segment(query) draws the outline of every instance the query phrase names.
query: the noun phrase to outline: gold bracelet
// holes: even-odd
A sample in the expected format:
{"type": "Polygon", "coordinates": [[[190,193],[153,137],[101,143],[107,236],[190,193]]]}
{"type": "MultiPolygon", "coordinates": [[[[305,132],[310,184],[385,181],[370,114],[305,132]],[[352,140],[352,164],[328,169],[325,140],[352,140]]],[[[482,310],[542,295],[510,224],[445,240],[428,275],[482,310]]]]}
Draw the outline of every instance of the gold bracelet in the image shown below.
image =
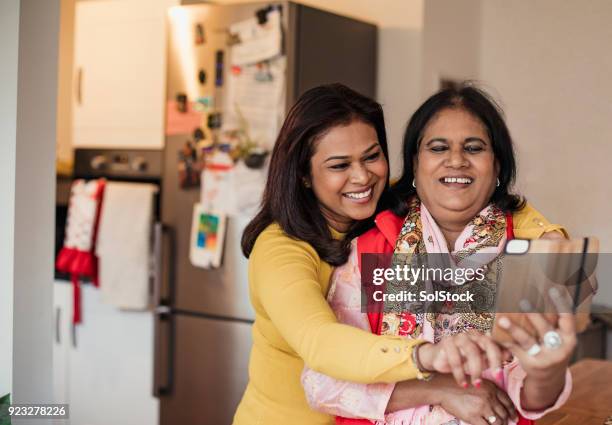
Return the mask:
{"type": "Polygon", "coordinates": [[[416,377],[418,380],[427,381],[431,380],[433,377],[433,373],[424,369],[421,364],[418,357],[418,351],[420,347],[424,344],[429,343],[426,341],[421,341],[414,345],[412,351],[412,361],[417,371],[416,377]]]}

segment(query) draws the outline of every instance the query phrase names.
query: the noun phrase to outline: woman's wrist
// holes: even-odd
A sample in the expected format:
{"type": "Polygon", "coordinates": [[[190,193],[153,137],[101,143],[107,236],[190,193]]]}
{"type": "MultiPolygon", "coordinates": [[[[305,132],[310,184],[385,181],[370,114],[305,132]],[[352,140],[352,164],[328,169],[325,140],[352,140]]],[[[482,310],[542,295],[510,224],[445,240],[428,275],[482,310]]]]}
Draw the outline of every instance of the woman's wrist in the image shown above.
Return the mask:
{"type": "Polygon", "coordinates": [[[386,413],[396,412],[395,411],[418,407],[425,405],[441,405],[444,400],[445,395],[456,386],[452,377],[440,374],[436,374],[430,381],[420,381],[414,380],[402,381],[397,383],[391,396],[386,409],[386,413]]]}
{"type": "Polygon", "coordinates": [[[540,411],[545,409],[554,405],[565,385],[566,373],[566,367],[561,370],[557,370],[552,373],[541,375],[528,374],[525,379],[521,392],[521,407],[527,411],[540,411]]]}
{"type": "Polygon", "coordinates": [[[414,347],[414,353],[413,358],[415,363],[415,367],[422,373],[433,373],[433,350],[435,350],[434,344],[428,342],[424,342],[419,344],[414,347]]]}

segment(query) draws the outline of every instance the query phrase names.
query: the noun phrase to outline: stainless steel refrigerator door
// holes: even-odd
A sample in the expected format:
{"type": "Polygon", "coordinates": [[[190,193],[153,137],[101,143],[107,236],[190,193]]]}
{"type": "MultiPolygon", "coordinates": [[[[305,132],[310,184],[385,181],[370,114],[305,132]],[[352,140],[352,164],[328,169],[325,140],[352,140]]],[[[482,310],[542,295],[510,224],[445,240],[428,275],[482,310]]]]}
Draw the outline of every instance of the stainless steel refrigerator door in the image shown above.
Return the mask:
{"type": "Polygon", "coordinates": [[[235,216],[228,217],[222,264],[218,269],[206,269],[193,266],[190,261],[189,254],[193,207],[195,203],[199,202],[200,194],[199,188],[187,189],[179,189],[177,164],[178,153],[185,141],[185,137],[178,136],[166,139],[165,173],[163,183],[162,218],[165,225],[172,229],[172,244],[165,250],[171,252],[175,262],[170,269],[166,268],[163,272],[168,277],[162,291],[162,298],[169,298],[173,309],[232,318],[253,319],[254,315],[249,299],[248,282],[248,262],[240,250],[240,240],[244,226],[248,223],[251,217],[235,216]]]}
{"type": "MultiPolygon", "coordinates": [[[[162,295],[170,296],[170,303],[175,310],[190,311],[233,318],[254,319],[248,295],[247,261],[240,250],[240,240],[244,227],[252,217],[238,216],[229,216],[221,268],[208,270],[192,266],[189,259],[190,235],[193,205],[200,200],[200,188],[180,189],[178,181],[178,160],[179,152],[187,140],[191,139],[192,134],[166,137],[163,188],[162,219],[166,226],[173,230],[173,271],[163,271],[166,276],[171,273],[170,285],[163,285],[162,295]]],[[[227,29],[232,24],[255,16],[255,12],[270,3],[253,3],[244,5],[221,6],[209,5],[195,5],[172,8],[169,15],[167,86],[167,101],[174,101],[179,94],[186,94],[189,101],[194,101],[197,97],[212,96],[218,110],[230,67],[227,43],[227,29]],[[217,86],[215,60],[217,50],[223,50],[225,54],[222,86],[217,86]],[[194,41],[197,25],[201,26],[204,42],[199,44],[194,41]],[[201,69],[206,76],[204,84],[199,79],[201,69]]]]}
{"type": "MultiPolygon", "coordinates": [[[[252,341],[250,324],[229,321],[213,320],[183,315],[172,315],[165,326],[174,326],[174,335],[173,366],[171,371],[162,369],[171,381],[170,393],[160,396],[160,424],[201,425],[231,425],[234,414],[248,381],[248,362],[252,341]]],[[[164,336],[161,342],[167,346],[172,345],[164,336]]]]}
{"type": "MultiPolygon", "coordinates": [[[[308,89],[323,84],[339,82],[348,86],[366,96],[374,98],[376,94],[377,50],[377,27],[372,24],[331,13],[303,5],[295,5],[295,10],[292,14],[292,21],[295,59],[294,57],[295,76],[289,80],[295,85],[289,91],[295,93],[296,98],[308,89]]],[[[291,98],[287,104],[291,106],[291,98]]]]}

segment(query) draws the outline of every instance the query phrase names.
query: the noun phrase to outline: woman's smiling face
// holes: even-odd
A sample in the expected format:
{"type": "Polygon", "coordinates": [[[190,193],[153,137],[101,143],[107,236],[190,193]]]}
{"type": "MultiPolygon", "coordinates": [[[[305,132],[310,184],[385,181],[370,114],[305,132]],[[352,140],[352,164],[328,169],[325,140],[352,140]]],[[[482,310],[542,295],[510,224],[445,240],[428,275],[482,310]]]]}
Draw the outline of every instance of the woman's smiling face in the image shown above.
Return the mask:
{"type": "Polygon", "coordinates": [[[357,120],[346,125],[333,127],[315,142],[315,152],[311,159],[311,179],[305,183],[311,187],[319,203],[321,210],[331,227],[344,233],[354,221],[367,219],[375,213],[377,203],[384,189],[387,179],[388,165],[373,126],[357,120]]]}
{"type": "Polygon", "coordinates": [[[486,206],[494,192],[498,170],[491,140],[483,123],[475,116],[461,107],[444,109],[434,116],[425,128],[418,149],[418,154],[414,164],[417,193],[434,217],[467,222],[486,206]]]}

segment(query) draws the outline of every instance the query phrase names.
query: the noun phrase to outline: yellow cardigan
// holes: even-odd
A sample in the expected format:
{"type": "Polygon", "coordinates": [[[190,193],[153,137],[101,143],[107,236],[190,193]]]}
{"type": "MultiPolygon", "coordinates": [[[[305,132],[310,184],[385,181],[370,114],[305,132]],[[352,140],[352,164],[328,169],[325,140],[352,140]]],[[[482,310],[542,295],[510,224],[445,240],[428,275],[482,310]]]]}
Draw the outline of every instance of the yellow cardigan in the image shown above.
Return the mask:
{"type": "MultiPolygon", "coordinates": [[[[272,224],[258,236],[249,261],[250,298],[257,316],[253,326],[253,346],[250,357],[248,386],[234,418],[234,425],[299,425],[334,424],[333,417],[309,409],[300,381],[301,373],[305,363],[313,369],[338,379],[364,383],[395,382],[416,378],[416,370],[411,360],[411,348],[417,341],[400,337],[375,335],[354,327],[338,323],[326,300],[332,267],[321,260],[316,252],[308,243],[292,239],[285,234],[277,224],[272,224]]],[[[534,239],[549,231],[566,232],[559,226],[551,224],[537,211],[528,205],[513,215],[514,232],[517,238],[534,239]]]]}

